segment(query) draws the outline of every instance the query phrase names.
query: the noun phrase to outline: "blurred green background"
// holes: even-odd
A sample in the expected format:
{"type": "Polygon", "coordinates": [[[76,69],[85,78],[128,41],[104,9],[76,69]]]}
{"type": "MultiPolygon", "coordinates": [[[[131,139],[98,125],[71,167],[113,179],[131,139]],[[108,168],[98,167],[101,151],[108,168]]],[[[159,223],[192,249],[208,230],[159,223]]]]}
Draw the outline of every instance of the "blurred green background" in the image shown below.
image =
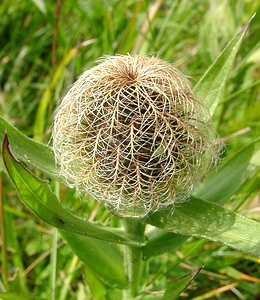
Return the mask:
{"type": "MultiPolygon", "coordinates": [[[[0,114],[27,135],[45,143],[49,143],[53,113],[58,102],[66,93],[70,86],[84,70],[94,65],[99,56],[132,53],[142,53],[156,55],[171,63],[189,77],[194,86],[228,42],[248,21],[252,15],[256,13],[241,47],[225,90],[225,94],[217,110],[214,120],[217,131],[227,145],[222,158],[233,154],[260,135],[260,0],[239,1],[233,0],[178,0],[143,1],[131,0],[123,1],[77,0],[73,1],[27,0],[5,0],[0,3],[0,114]]],[[[260,299],[260,268],[258,259],[213,243],[192,239],[176,252],[170,252],[150,261],[150,277],[147,271],[148,281],[154,293],[150,297],[155,300],[156,292],[164,289],[162,278],[164,275],[176,277],[199,266],[205,266],[194,285],[184,293],[183,299],[260,299]]],[[[50,261],[51,229],[28,214],[20,204],[11,185],[6,184],[4,195],[6,199],[5,206],[8,237],[9,266],[12,286],[20,293],[29,291],[44,299],[48,299],[51,273],[50,261]]],[[[68,248],[59,241],[58,262],[57,299],[93,299],[103,299],[96,296],[91,283],[93,274],[84,268],[68,248]]],[[[259,199],[257,195],[260,180],[259,171],[243,185],[236,195],[236,202],[229,201],[229,205],[252,218],[259,219],[259,199]]],[[[89,216],[95,204],[88,205],[80,200],[75,200],[75,191],[64,191],[66,205],[84,216],[89,216]]],[[[109,218],[107,213],[101,210],[98,216],[104,220],[109,218]]]]}

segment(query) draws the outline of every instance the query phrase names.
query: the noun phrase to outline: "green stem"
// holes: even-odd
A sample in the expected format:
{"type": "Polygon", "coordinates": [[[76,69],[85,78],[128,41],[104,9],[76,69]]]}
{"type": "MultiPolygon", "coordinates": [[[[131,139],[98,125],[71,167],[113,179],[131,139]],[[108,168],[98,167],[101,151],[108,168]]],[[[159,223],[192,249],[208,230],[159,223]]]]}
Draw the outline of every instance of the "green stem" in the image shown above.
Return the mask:
{"type": "MultiPolygon", "coordinates": [[[[129,287],[127,293],[128,300],[134,297],[138,294],[139,290],[140,279],[142,270],[142,265],[143,253],[142,248],[133,246],[126,246],[125,251],[125,270],[128,277],[129,287]]],[[[127,232],[136,236],[140,238],[144,239],[145,223],[139,220],[133,219],[125,219],[125,228],[127,232]]]]}
{"type": "Polygon", "coordinates": [[[2,177],[0,174],[0,221],[2,244],[1,259],[2,257],[2,279],[5,286],[7,289],[8,283],[8,268],[7,251],[7,247],[6,232],[5,227],[4,208],[3,202],[2,183],[2,177]]]}

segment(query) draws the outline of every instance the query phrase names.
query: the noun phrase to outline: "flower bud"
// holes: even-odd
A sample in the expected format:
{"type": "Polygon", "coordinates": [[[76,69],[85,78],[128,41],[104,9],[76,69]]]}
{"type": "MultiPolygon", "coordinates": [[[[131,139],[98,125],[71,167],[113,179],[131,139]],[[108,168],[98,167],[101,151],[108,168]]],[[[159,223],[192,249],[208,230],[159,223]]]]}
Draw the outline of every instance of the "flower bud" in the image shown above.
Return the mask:
{"type": "Polygon", "coordinates": [[[141,217],[170,205],[186,200],[190,194],[193,187],[204,176],[212,163],[216,149],[214,141],[215,135],[209,120],[207,108],[194,96],[189,83],[185,76],[170,64],[155,57],[149,57],[138,55],[118,55],[101,59],[98,65],[84,72],[73,85],[58,107],[54,118],[53,139],[53,147],[56,159],[61,169],[61,174],[70,186],[76,187],[78,191],[90,194],[103,203],[113,212],[123,217],[141,217]]]}

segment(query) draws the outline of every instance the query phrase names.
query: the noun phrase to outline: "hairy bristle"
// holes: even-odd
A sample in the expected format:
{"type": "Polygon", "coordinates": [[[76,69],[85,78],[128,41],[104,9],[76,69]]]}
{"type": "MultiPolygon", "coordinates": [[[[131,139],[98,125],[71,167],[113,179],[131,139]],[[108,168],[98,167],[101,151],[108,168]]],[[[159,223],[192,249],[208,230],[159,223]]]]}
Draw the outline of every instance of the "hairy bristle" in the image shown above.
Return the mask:
{"type": "Polygon", "coordinates": [[[199,181],[208,169],[214,156],[215,151],[213,130],[208,122],[208,112],[204,105],[195,98],[186,77],[169,64],[157,58],[137,55],[117,55],[100,60],[98,65],[83,73],[72,87],[59,105],[54,119],[53,140],[53,147],[57,161],[60,165],[62,174],[70,186],[76,187],[79,191],[89,193],[102,202],[111,210],[120,215],[136,217],[145,215],[177,202],[184,201],[190,193],[195,183],[199,181]]]}

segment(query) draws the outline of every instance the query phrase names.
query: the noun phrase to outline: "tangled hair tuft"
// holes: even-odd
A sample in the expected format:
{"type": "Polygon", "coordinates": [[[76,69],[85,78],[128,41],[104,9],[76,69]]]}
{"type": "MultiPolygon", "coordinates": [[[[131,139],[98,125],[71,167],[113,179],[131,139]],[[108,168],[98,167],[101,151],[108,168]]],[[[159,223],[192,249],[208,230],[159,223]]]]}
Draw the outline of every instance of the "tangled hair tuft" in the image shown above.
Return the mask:
{"type": "Polygon", "coordinates": [[[186,77],[171,65],[155,57],[149,57],[137,55],[119,55],[104,58],[100,61],[98,65],[84,72],[71,88],[58,107],[54,118],[53,139],[53,147],[57,161],[61,168],[61,173],[71,187],[76,187],[79,191],[89,193],[102,202],[111,210],[118,215],[129,217],[139,217],[167,206],[187,199],[193,187],[205,174],[211,165],[216,149],[214,141],[215,136],[211,125],[208,121],[208,112],[206,107],[195,98],[186,77]]]}

